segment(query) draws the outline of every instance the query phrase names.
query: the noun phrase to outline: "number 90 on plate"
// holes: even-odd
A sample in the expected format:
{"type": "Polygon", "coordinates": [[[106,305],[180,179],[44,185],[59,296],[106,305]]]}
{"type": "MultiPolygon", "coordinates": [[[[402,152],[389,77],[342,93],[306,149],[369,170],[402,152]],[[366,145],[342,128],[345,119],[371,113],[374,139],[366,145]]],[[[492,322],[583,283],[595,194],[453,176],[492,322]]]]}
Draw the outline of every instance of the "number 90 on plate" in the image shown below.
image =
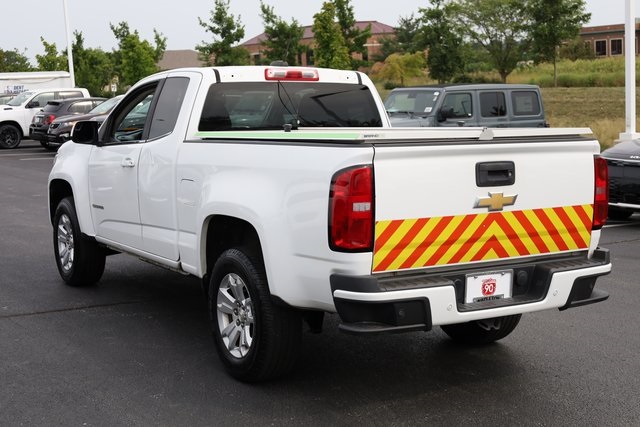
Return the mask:
{"type": "Polygon", "coordinates": [[[464,303],[472,303],[510,298],[512,296],[513,270],[501,270],[499,271],[486,272],[470,274],[466,276],[466,285],[464,303]]]}

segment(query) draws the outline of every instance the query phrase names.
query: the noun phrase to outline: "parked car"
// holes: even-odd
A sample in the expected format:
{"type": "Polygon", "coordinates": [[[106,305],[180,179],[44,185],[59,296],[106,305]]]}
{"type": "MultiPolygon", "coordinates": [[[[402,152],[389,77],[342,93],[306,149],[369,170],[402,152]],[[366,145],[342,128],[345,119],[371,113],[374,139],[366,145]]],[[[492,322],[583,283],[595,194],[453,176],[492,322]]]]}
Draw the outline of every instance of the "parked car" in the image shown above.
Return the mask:
{"type": "Polygon", "coordinates": [[[534,85],[498,84],[453,84],[451,85],[425,86],[392,89],[385,102],[385,107],[388,113],[393,127],[475,126],[482,127],[548,127],[545,117],[543,105],[539,87],[534,85]]]}
{"type": "Polygon", "coordinates": [[[57,100],[49,101],[40,112],[35,114],[29,127],[29,135],[31,139],[38,140],[46,149],[48,145],[48,138],[47,133],[49,126],[55,118],[72,115],[79,115],[87,113],[98,105],[106,100],[106,98],[93,97],[91,98],[74,98],[62,100],[57,100]]]}
{"type": "Polygon", "coordinates": [[[629,218],[634,212],[640,212],[640,143],[637,141],[623,141],[608,149],[602,152],[601,157],[605,158],[608,164],[609,176],[609,200],[608,217],[611,219],[622,220],[629,218]]]}
{"type": "Polygon", "coordinates": [[[15,97],[15,94],[0,94],[0,105],[2,105],[6,104],[12,99],[15,97]]]}
{"type": "Polygon", "coordinates": [[[42,145],[51,150],[56,150],[62,144],[70,139],[70,134],[74,124],[78,121],[89,120],[97,121],[102,124],[110,112],[119,102],[123,95],[118,95],[99,104],[95,107],[85,114],[64,116],[56,118],[50,124],[46,134],[47,138],[42,145]]]}
{"type": "Polygon", "coordinates": [[[40,88],[38,89],[31,89],[20,93],[0,109],[0,148],[13,149],[19,146],[22,139],[29,135],[29,127],[34,116],[46,105],[48,101],[68,99],[82,97],[87,98],[91,96],[86,88],[40,88]]]}

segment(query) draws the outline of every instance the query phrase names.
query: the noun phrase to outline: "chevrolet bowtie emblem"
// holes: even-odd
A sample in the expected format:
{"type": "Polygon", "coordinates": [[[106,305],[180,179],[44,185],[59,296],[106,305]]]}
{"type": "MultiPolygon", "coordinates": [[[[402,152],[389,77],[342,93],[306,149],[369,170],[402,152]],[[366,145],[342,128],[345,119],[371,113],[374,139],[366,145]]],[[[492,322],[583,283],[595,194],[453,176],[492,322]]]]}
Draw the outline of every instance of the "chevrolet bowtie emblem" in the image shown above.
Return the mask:
{"type": "Polygon", "coordinates": [[[514,205],[517,195],[505,196],[501,193],[495,193],[489,192],[489,197],[477,198],[475,203],[474,208],[488,208],[489,211],[498,211],[503,210],[503,207],[506,206],[514,205]]]}

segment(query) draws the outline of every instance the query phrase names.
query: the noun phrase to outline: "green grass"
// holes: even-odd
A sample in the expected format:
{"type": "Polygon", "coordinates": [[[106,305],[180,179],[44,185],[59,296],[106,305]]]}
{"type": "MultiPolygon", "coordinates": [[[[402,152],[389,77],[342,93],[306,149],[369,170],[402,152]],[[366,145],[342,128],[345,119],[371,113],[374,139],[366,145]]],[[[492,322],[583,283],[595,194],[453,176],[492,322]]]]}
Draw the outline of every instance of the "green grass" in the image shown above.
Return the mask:
{"type": "MultiPolygon", "coordinates": [[[[620,133],[625,131],[625,89],[621,87],[584,87],[580,88],[542,88],[542,95],[547,119],[552,127],[590,127],[594,132],[603,148],[611,146],[618,137],[620,133]]],[[[640,106],[640,89],[637,89],[636,98],[636,104],[640,106]]],[[[636,127],[640,129],[637,122],[636,127]]]]}

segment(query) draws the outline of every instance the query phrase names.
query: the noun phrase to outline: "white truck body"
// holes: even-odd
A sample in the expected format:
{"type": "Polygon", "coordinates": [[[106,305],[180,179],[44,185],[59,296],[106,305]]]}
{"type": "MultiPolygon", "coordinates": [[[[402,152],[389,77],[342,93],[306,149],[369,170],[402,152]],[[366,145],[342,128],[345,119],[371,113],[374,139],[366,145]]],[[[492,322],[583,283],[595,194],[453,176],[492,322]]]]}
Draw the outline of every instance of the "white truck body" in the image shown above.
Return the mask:
{"type": "MultiPolygon", "coordinates": [[[[359,333],[432,329],[436,325],[449,325],[507,317],[553,308],[565,308],[605,300],[608,294],[594,289],[596,278],[612,270],[607,251],[597,247],[607,202],[601,198],[603,165],[597,159],[599,145],[587,129],[391,129],[381,101],[367,77],[351,71],[317,70],[319,83],[339,82],[368,88],[380,117],[379,127],[308,128],[273,130],[203,129],[210,92],[234,82],[265,83],[273,66],[173,70],[149,77],[134,86],[92,139],[82,140],[80,127],[73,142],[61,147],[50,175],[49,198],[53,228],[61,226],[60,202],[71,197],[82,237],[98,246],[132,254],[157,264],[203,278],[208,286],[214,332],[220,327],[221,357],[234,377],[251,380],[270,377],[245,359],[261,352],[251,345],[254,329],[238,329],[238,356],[221,323],[220,288],[214,283],[220,254],[231,247],[247,249],[264,269],[270,299],[296,313],[339,312],[345,332],[359,333]],[[175,127],[153,138],[147,132],[133,140],[121,140],[115,124],[145,94],[144,87],[177,78],[187,79],[177,102],[175,127]],[[341,223],[343,203],[351,216],[341,223]],[[349,180],[347,191],[339,187],[342,178],[349,180]],[[356,191],[361,184],[369,194],[356,191]]],[[[73,282],[64,266],[61,245],[56,251],[63,279],[73,282]]],[[[259,311],[254,307],[235,319],[239,324],[259,311]]],[[[284,84],[277,95],[286,99],[284,84]]],[[[250,114],[241,120],[254,120],[250,114]]]]}
{"type": "Polygon", "coordinates": [[[73,87],[71,79],[70,73],[66,71],[36,71],[34,72],[8,72],[0,73],[0,94],[11,94],[16,95],[24,91],[47,88],[69,88],[73,87]]]}

